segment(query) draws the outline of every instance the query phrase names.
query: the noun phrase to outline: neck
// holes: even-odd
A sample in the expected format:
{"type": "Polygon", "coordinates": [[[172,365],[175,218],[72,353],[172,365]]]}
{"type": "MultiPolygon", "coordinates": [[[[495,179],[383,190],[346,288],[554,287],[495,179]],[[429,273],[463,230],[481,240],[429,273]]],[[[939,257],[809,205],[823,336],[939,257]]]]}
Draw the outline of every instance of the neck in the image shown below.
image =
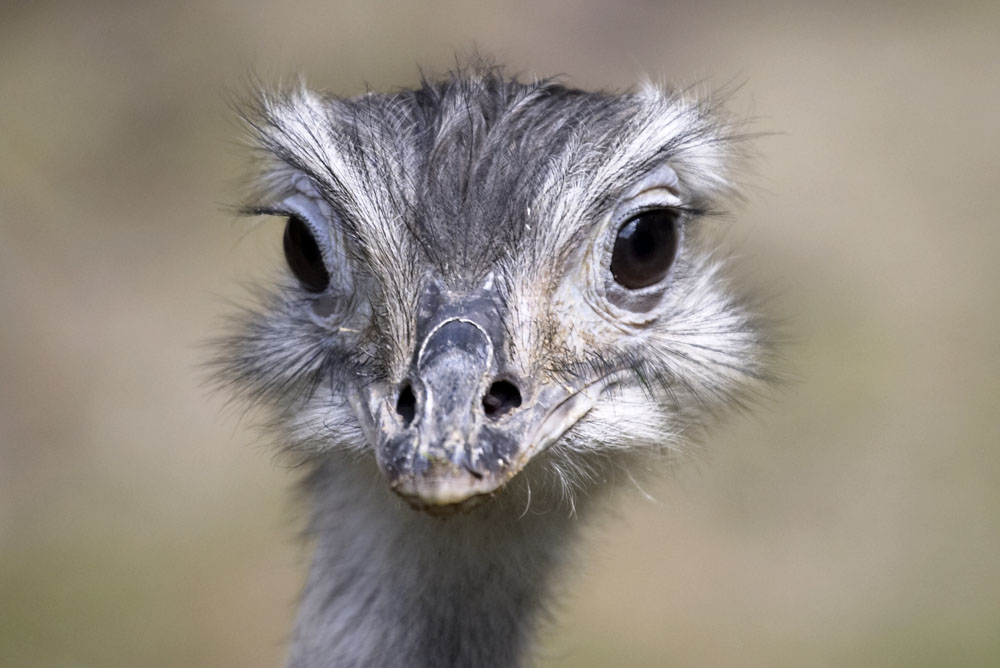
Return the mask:
{"type": "Polygon", "coordinates": [[[567,546],[578,522],[564,508],[538,514],[535,503],[529,513],[497,498],[466,513],[442,519],[413,510],[392,494],[372,466],[344,460],[322,464],[312,478],[316,550],[299,611],[288,668],[326,668],[336,666],[395,668],[509,667],[523,664],[557,564],[565,560],[567,546]]]}

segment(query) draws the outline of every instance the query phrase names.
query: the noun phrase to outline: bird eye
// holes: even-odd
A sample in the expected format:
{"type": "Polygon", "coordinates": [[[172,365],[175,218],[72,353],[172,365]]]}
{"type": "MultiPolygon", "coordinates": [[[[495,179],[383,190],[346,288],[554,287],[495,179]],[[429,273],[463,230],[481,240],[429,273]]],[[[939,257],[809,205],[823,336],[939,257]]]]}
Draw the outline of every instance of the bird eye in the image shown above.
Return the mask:
{"type": "Polygon", "coordinates": [[[288,217],[284,234],[283,245],[285,257],[290,269],[305,289],[314,293],[324,292],[330,283],[330,277],[317,242],[306,223],[295,214],[288,217]]]}
{"type": "Polygon", "coordinates": [[[628,289],[635,290],[656,284],[666,276],[676,257],[678,244],[677,214],[669,209],[651,209],[632,216],[619,229],[613,250],[610,269],[616,282],[628,289]]]}

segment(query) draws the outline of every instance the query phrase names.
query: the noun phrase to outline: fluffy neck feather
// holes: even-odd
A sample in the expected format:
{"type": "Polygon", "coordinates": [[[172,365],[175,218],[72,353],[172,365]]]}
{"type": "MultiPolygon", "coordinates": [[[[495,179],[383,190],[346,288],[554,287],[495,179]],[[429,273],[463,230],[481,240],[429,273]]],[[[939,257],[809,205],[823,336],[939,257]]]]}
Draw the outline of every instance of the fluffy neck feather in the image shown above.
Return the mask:
{"type": "Polygon", "coordinates": [[[523,665],[548,594],[555,567],[566,560],[566,551],[580,521],[563,509],[540,513],[534,508],[522,515],[507,504],[492,503],[443,520],[412,510],[390,492],[372,465],[338,459],[322,464],[310,480],[315,506],[313,525],[317,546],[293,637],[289,668],[370,667],[389,668],[507,667],[523,665]]]}

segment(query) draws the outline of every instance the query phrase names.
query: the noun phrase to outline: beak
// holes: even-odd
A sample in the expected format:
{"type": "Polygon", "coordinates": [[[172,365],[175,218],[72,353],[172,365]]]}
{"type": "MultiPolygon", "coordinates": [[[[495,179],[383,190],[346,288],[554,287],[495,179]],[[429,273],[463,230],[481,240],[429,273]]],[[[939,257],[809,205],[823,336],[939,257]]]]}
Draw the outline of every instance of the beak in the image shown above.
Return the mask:
{"type": "Polygon", "coordinates": [[[468,508],[494,494],[592,408],[603,387],[601,383],[575,390],[553,385],[532,385],[509,372],[498,354],[502,328],[489,300],[480,299],[437,309],[430,326],[418,327],[426,333],[415,349],[408,379],[395,389],[374,390],[366,397],[355,395],[355,408],[370,433],[379,467],[386,476],[392,489],[415,507],[438,512],[468,508]]]}

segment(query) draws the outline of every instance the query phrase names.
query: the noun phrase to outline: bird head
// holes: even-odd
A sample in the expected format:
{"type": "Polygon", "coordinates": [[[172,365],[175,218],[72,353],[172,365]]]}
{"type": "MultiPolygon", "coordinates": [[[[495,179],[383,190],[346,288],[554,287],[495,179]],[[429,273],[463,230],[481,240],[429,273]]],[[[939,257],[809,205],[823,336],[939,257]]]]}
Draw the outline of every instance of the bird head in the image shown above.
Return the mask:
{"type": "Polygon", "coordinates": [[[717,408],[735,403],[765,374],[764,349],[755,316],[724,279],[724,262],[702,232],[703,219],[732,194],[732,163],[739,153],[739,131],[712,103],[650,86],[620,94],[582,92],[553,81],[520,83],[491,68],[474,68],[411,90],[341,99],[301,88],[257,95],[243,113],[253,137],[258,187],[245,212],[275,217],[283,223],[286,272],[222,343],[218,359],[222,377],[247,398],[270,406],[288,448],[311,457],[345,452],[374,463],[392,489],[419,509],[461,509],[502,493],[514,479],[551,474],[565,486],[584,485],[635,454],[676,454],[717,408]]]}

